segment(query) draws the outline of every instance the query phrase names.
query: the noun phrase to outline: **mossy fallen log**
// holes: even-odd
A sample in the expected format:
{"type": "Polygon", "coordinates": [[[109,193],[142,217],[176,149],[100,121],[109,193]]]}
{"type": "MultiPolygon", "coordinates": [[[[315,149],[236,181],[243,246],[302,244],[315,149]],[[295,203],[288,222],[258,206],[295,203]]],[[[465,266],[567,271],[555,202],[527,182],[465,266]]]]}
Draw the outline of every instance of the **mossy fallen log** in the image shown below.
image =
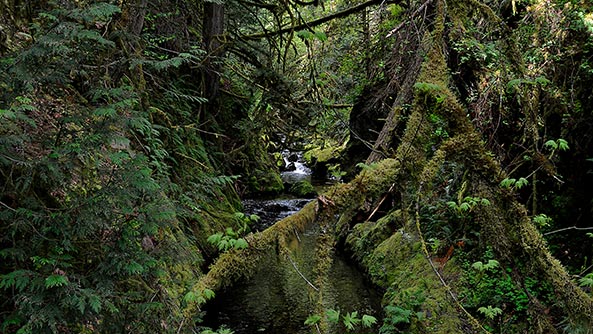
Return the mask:
{"type": "MultiPolygon", "coordinates": [[[[499,163],[487,149],[480,133],[467,116],[468,112],[451,86],[446,47],[446,21],[453,23],[452,35],[459,33],[473,12],[481,13],[494,26],[501,24],[485,4],[475,1],[460,1],[448,11],[444,1],[436,0],[431,8],[431,31],[426,28],[420,35],[425,53],[416,55],[423,58],[420,73],[415,73],[414,100],[405,119],[405,130],[399,138],[392,138],[394,120],[386,122],[386,129],[374,147],[382,149],[374,154],[360,174],[349,183],[336,186],[320,196],[298,213],[279,222],[264,232],[249,237],[250,249],[223,254],[194,287],[194,291],[217,290],[252,274],[259,259],[273,252],[282,256],[287,249],[287,241],[295,232],[301,232],[310,224],[319,224],[334,232],[335,244],[343,246],[366,271],[374,282],[385,289],[384,301],[386,314],[398,307],[408,315],[404,322],[411,333],[477,333],[490,332],[478,319],[478,314],[472,314],[466,310],[457,296],[464,283],[459,280],[462,269],[456,262],[455,252],[439,259],[436,250],[428,250],[425,235],[434,223],[428,220],[441,219],[441,224],[460,230],[450,238],[466,239],[465,231],[480,236],[474,238],[475,248],[489,248],[504,268],[511,268],[510,284],[524,290],[527,280],[534,280],[550,287],[554,294],[555,316],[565,317],[569,328],[590,332],[593,327],[593,299],[579,288],[559,261],[552,256],[542,236],[532,223],[527,211],[512,192],[498,185],[506,176],[499,163]],[[483,199],[488,205],[475,206],[471,214],[438,212],[432,218],[419,213],[425,207],[435,207],[456,196],[459,206],[465,197],[483,199]],[[392,157],[379,161],[380,154],[392,157]],[[406,311],[420,312],[416,316],[406,311]]],[[[544,312],[543,301],[529,294],[529,317],[516,326],[537,333],[555,333],[558,320],[554,320],[544,312]]],[[[392,117],[400,116],[400,106],[396,105],[392,117]]],[[[505,50],[511,60],[517,53],[505,50]]],[[[389,325],[387,317],[383,324],[389,325]]]]}

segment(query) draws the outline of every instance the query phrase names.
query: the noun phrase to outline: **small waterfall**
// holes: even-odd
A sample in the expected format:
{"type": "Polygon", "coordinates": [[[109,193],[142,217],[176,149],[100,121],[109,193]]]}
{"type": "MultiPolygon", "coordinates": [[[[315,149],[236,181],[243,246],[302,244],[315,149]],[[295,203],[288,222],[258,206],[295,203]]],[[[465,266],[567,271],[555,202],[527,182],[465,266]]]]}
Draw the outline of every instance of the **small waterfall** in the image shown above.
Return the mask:
{"type": "Polygon", "coordinates": [[[293,184],[305,180],[311,182],[311,170],[303,162],[303,157],[301,152],[292,152],[288,150],[284,150],[282,154],[285,164],[285,170],[281,172],[281,178],[284,183],[293,184]]]}

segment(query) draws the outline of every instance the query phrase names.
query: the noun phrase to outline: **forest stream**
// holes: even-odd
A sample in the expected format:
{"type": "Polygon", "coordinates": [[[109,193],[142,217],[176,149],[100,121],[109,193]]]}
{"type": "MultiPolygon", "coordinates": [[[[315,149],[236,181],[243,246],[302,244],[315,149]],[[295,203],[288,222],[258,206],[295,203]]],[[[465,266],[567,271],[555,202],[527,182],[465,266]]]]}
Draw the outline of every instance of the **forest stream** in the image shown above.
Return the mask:
{"type": "Polygon", "coordinates": [[[365,0],[110,1],[100,0],[20,1],[0,1],[0,334],[124,333],[129,334],[370,334],[593,334],[593,0],[425,0],[403,1],[365,0]]]}
{"type": "MultiPolygon", "coordinates": [[[[218,293],[215,299],[206,306],[205,325],[212,328],[227,326],[237,334],[265,333],[272,334],[303,334],[311,332],[311,327],[304,324],[307,317],[316,314],[318,293],[312,293],[311,282],[316,282],[316,249],[319,237],[325,232],[317,225],[313,224],[303,233],[294,236],[290,244],[291,255],[289,261],[282,260],[278,254],[272,252],[260,262],[254,276],[218,293]]],[[[365,314],[378,316],[380,308],[381,295],[356,267],[352,265],[344,255],[334,252],[330,271],[322,292],[324,309],[340,310],[341,314],[357,311],[360,315],[365,314]]],[[[262,231],[282,219],[297,212],[312,199],[290,198],[277,198],[273,199],[244,199],[245,214],[257,214],[261,220],[251,228],[255,231],[262,231]]],[[[300,160],[294,162],[296,169],[281,173],[283,181],[289,184],[311,179],[311,171],[300,160]]]]}

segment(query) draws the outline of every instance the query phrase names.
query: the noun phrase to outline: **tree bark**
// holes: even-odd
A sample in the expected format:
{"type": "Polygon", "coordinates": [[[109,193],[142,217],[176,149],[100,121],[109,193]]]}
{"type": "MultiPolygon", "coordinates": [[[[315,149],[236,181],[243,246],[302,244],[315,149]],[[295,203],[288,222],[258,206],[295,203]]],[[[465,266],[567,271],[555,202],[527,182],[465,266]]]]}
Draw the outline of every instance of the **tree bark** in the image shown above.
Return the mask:
{"type": "Polygon", "coordinates": [[[208,99],[211,104],[214,103],[219,91],[220,85],[220,72],[221,70],[220,59],[224,54],[224,5],[212,2],[204,2],[204,9],[203,32],[203,41],[204,47],[207,53],[207,58],[205,63],[204,82],[204,96],[208,99]]]}

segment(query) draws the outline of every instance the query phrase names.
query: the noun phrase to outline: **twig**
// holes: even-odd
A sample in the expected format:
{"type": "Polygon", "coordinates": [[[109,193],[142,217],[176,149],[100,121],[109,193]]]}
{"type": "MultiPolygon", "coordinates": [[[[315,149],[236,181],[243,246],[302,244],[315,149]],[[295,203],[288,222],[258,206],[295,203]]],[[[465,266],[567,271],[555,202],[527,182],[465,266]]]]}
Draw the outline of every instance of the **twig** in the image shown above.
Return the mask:
{"type": "Polygon", "coordinates": [[[570,227],[559,229],[549,232],[543,234],[544,236],[561,232],[568,230],[593,230],[593,227],[584,227],[580,228],[575,226],[572,226],[570,227]]]}
{"type": "MultiPolygon", "coordinates": [[[[410,17],[413,17],[417,15],[429,5],[433,0],[428,0],[411,14],[410,17]]],[[[401,23],[389,32],[386,36],[386,38],[389,38],[390,37],[402,28],[408,21],[405,21],[401,23]]]]}
{"type": "Polygon", "coordinates": [[[244,36],[244,38],[249,39],[258,39],[283,34],[289,32],[297,31],[305,29],[311,29],[314,27],[330,21],[337,18],[345,17],[351,14],[359,11],[373,5],[379,4],[382,2],[379,0],[370,0],[363,3],[321,18],[309,22],[305,22],[301,24],[294,26],[290,26],[286,28],[277,30],[272,32],[262,33],[244,36]]]}
{"type": "Polygon", "coordinates": [[[295,234],[295,237],[296,235],[298,241],[301,242],[301,240],[297,230],[295,229],[297,228],[293,228],[293,230],[295,234]]]}
{"type": "Polygon", "coordinates": [[[17,212],[17,210],[0,201],[0,205],[4,206],[6,208],[11,211],[16,212],[17,212]]]}
{"type": "Polygon", "coordinates": [[[417,232],[422,246],[422,249],[428,262],[436,275],[447,292],[453,301],[466,315],[474,324],[476,326],[484,332],[490,334],[490,332],[481,325],[478,320],[469,313],[461,304],[453,292],[450,286],[446,282],[432,261],[425,241],[422,235],[422,232],[420,226],[419,203],[420,199],[420,195],[422,188],[422,183],[417,192],[418,194],[416,198],[415,209],[415,219],[417,232]]]}
{"type": "Polygon", "coordinates": [[[291,259],[290,255],[287,254],[287,257],[293,266],[294,268],[297,272],[308,284],[310,286],[316,291],[319,291],[319,289],[312,284],[298,269],[296,265],[292,259],[291,259]]]}
{"type": "Polygon", "coordinates": [[[181,328],[182,329],[184,324],[185,318],[183,318],[177,331],[177,334],[178,334],[181,332],[181,328]]]}
{"type": "Polygon", "coordinates": [[[393,190],[395,186],[395,182],[394,184],[392,184],[387,193],[386,193],[366,220],[365,222],[368,222],[378,210],[379,208],[383,203],[387,197],[393,190]]]}

